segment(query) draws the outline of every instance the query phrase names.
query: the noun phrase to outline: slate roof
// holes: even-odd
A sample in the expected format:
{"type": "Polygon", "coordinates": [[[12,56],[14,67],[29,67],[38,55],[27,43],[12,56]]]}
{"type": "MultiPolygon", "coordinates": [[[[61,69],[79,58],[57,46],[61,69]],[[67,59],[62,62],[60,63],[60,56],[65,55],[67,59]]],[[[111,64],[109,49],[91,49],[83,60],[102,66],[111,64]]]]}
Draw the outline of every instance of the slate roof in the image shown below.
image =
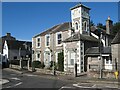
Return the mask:
{"type": "Polygon", "coordinates": [[[113,37],[113,35],[109,34],[107,34],[105,29],[99,28],[98,28],[95,26],[91,26],[91,28],[90,28],[92,33],[96,34],[96,35],[100,36],[101,31],[103,35],[106,35],[110,37],[113,37]]]}
{"type": "Polygon", "coordinates": [[[120,44],[120,29],[111,43],[114,44],[120,44]]]}
{"type": "Polygon", "coordinates": [[[89,9],[90,11],[90,8],[80,3],[74,6],[75,7],[69,8],[72,10],[79,7],[83,7],[89,9]]]}
{"type": "MultiPolygon", "coordinates": [[[[99,47],[90,47],[92,48],[88,48],[85,52],[86,55],[100,55],[99,51],[99,47]]],[[[102,54],[111,54],[111,47],[103,47],[102,50],[102,54]]]]}
{"type": "Polygon", "coordinates": [[[25,46],[24,45],[25,43],[31,47],[32,46],[32,42],[21,41],[15,40],[17,41],[13,40],[5,40],[7,41],[8,49],[16,50],[20,50],[18,49],[21,48],[21,50],[25,50],[25,46]]]}
{"type": "Polygon", "coordinates": [[[0,37],[0,53],[4,52],[2,51],[3,45],[5,40],[16,40],[16,38],[12,36],[11,35],[9,32],[10,35],[7,35],[0,37]]]}
{"type": "Polygon", "coordinates": [[[98,42],[99,40],[92,36],[87,35],[83,35],[79,33],[77,33],[72,36],[63,41],[64,42],[68,42],[77,41],[82,40],[80,41],[85,41],[98,42]]]}
{"type": "Polygon", "coordinates": [[[66,23],[59,24],[54,26],[49,29],[48,29],[45,31],[39,34],[34,36],[34,38],[38,36],[43,36],[47,34],[54,33],[61,31],[64,31],[69,29],[72,24],[71,22],[64,22],[66,23]]]}

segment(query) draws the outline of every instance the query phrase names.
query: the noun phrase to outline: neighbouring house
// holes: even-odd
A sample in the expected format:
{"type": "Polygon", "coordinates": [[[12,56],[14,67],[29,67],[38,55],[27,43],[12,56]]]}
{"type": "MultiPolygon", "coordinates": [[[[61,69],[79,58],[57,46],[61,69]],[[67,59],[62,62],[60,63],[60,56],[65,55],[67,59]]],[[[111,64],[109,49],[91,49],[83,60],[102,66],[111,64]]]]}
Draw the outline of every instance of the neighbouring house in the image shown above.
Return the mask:
{"type": "Polygon", "coordinates": [[[3,45],[6,39],[7,40],[16,40],[16,38],[12,36],[11,37],[11,33],[6,33],[6,35],[1,37],[0,40],[0,52],[2,55],[3,51],[3,45]]]}
{"type": "Polygon", "coordinates": [[[112,52],[112,56],[113,64],[113,70],[115,71],[119,71],[120,73],[119,69],[120,71],[120,30],[119,30],[112,42],[111,48],[112,52]]]}
{"type": "Polygon", "coordinates": [[[70,22],[66,22],[64,23],[63,23],[56,25],[45,31],[39,34],[34,36],[32,39],[32,47],[33,53],[32,57],[33,55],[32,60],[35,61],[39,61],[44,62],[46,68],[50,67],[50,63],[51,61],[55,61],[57,64],[58,60],[58,53],[62,52],[63,50],[63,45],[62,41],[69,37],[69,28],[71,24],[70,22]]]}
{"type": "Polygon", "coordinates": [[[98,39],[99,39],[101,34],[102,38],[102,43],[104,47],[107,46],[111,46],[111,43],[114,37],[114,35],[112,33],[113,22],[110,18],[110,16],[108,16],[108,19],[106,21],[106,29],[99,28],[96,26],[91,26],[90,30],[91,28],[91,35],[97,38],[98,39]]]}
{"type": "Polygon", "coordinates": [[[99,38],[102,43],[101,42],[102,46],[100,46],[100,42],[98,47],[92,47],[87,49],[89,50],[86,50],[86,55],[88,58],[88,63],[87,67],[89,68],[87,68],[89,73],[88,74],[91,78],[91,76],[96,77],[100,77],[100,69],[102,68],[102,73],[103,71],[102,76],[105,77],[114,77],[114,67],[112,66],[115,66],[113,62],[114,61],[113,58],[113,54],[111,48],[111,43],[114,37],[111,32],[112,32],[113,21],[109,19],[111,18],[109,16],[108,19],[106,21],[106,30],[101,29],[102,30],[100,31],[99,31],[100,29],[99,29],[93,26],[91,32],[91,34],[97,38],[99,38]],[[95,36],[96,34],[97,36],[97,37],[95,36]],[[101,48],[101,52],[100,50],[101,48]],[[102,62],[102,66],[101,65],[102,62]]]}
{"type": "Polygon", "coordinates": [[[11,40],[5,40],[3,48],[3,55],[7,57],[8,60],[13,60],[17,59],[18,61],[21,57],[25,58],[27,54],[30,58],[31,56],[31,51],[32,43],[30,42],[25,41],[11,40]]]}
{"type": "Polygon", "coordinates": [[[101,47],[101,52],[99,47],[92,47],[87,49],[85,53],[85,55],[87,58],[87,62],[88,62],[87,66],[88,76],[91,77],[95,77],[99,78],[100,76],[100,69],[102,69],[103,73],[103,77],[111,77],[110,74],[113,75],[112,72],[113,74],[112,60],[111,47],[110,46],[106,47],[108,46],[105,47],[101,47]],[[102,68],[101,66],[102,63],[102,68]]]}
{"type": "Polygon", "coordinates": [[[3,60],[4,63],[4,61],[9,62],[12,60],[20,60],[21,57],[24,58],[27,56],[27,57],[32,58],[32,42],[26,41],[22,41],[16,40],[16,38],[12,36],[11,37],[11,33],[7,33],[6,36],[1,37],[2,43],[1,41],[2,46],[0,48],[1,48],[1,52],[2,56],[3,56],[7,59],[3,60]]]}

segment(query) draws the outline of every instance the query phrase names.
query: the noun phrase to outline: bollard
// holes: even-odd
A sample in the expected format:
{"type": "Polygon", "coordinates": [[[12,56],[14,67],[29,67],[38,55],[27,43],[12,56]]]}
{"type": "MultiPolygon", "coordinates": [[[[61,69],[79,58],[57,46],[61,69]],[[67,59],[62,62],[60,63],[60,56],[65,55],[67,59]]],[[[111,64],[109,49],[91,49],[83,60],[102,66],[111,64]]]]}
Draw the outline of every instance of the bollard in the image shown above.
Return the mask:
{"type": "Polygon", "coordinates": [[[115,71],[114,74],[115,74],[115,78],[118,79],[118,75],[119,75],[118,71],[115,71]]]}
{"type": "Polygon", "coordinates": [[[77,77],[77,63],[75,63],[75,77],[77,77]]]}

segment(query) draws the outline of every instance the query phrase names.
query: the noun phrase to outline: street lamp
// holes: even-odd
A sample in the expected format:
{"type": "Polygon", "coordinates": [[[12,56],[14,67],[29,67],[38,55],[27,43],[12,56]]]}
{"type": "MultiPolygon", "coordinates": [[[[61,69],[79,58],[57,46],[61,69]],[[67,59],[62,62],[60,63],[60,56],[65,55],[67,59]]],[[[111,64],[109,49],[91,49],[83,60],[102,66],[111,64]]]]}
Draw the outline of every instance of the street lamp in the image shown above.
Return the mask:
{"type": "Polygon", "coordinates": [[[53,51],[52,49],[53,53],[52,51],[53,55],[53,75],[56,75],[55,67],[54,63],[55,65],[54,53],[55,55],[54,50],[54,32],[53,35],[53,51]]]}
{"type": "Polygon", "coordinates": [[[99,48],[100,58],[99,56],[100,64],[100,74],[99,78],[102,79],[103,77],[103,71],[102,73],[103,69],[102,71],[103,67],[102,64],[103,66],[102,53],[102,46],[101,48],[102,42],[102,32],[103,31],[99,30],[100,31],[99,44],[99,48]]]}

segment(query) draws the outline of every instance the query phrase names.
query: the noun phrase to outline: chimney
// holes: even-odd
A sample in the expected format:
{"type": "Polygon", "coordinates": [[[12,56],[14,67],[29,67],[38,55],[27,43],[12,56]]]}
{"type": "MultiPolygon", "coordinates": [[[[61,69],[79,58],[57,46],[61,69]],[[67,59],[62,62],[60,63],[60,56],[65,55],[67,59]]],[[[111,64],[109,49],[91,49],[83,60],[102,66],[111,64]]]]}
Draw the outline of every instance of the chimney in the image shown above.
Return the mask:
{"type": "Polygon", "coordinates": [[[108,18],[106,21],[106,32],[107,34],[111,34],[112,29],[113,25],[113,21],[109,18],[111,17],[109,15],[108,18]]]}
{"type": "Polygon", "coordinates": [[[11,36],[11,33],[7,33],[6,36],[9,37],[11,36]]]}

